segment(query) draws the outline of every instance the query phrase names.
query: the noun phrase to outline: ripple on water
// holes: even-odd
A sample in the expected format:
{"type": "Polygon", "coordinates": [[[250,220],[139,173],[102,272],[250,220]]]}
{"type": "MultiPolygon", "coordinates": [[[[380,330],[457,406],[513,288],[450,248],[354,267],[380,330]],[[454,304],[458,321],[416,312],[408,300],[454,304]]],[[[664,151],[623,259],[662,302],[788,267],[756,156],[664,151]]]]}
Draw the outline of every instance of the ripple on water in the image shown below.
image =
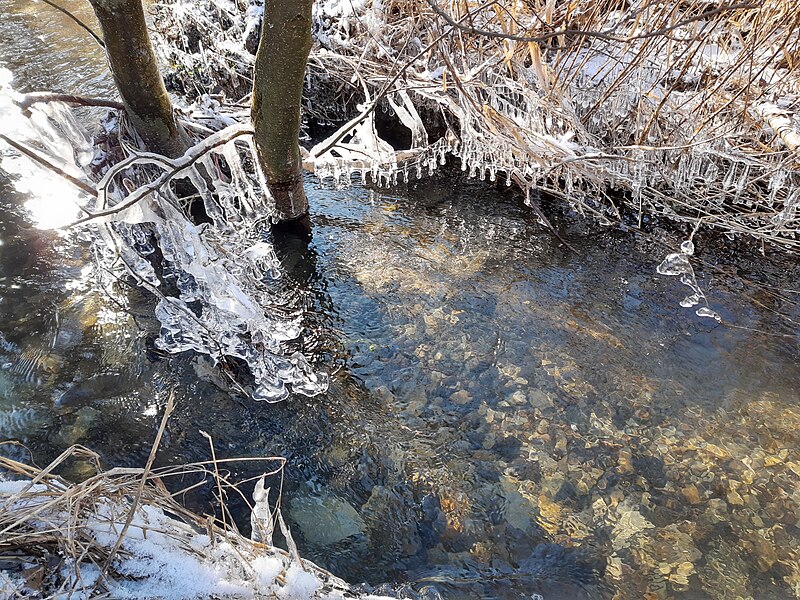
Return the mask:
{"type": "MultiPolygon", "coordinates": [[[[395,193],[391,200],[360,190],[314,193],[315,233],[306,285],[319,312],[308,319],[334,339],[348,359],[325,396],[266,407],[222,393],[223,379],[199,375],[187,359],[151,363],[143,360],[146,331],[139,333],[133,322],[102,318],[108,327],[82,318],[79,306],[63,312],[81,334],[62,341],[63,361],[53,365],[45,397],[71,390],[83,403],[64,415],[44,413],[50,420],[33,446],[54,454],[74,440],[88,440],[110,464],[140,464],[145,460],[166,392],[176,380],[178,406],[165,437],[161,460],[206,460],[209,447],[197,429],[211,432],[219,456],[287,456],[284,501],[303,553],[351,580],[407,582],[419,589],[433,585],[448,598],[608,597],[617,589],[619,598],[789,598],[800,583],[800,538],[796,528],[800,503],[800,410],[796,405],[800,380],[796,343],[706,323],[682,312],[669,286],[653,272],[660,258],[642,250],[636,237],[570,237],[578,255],[559,249],[513,202],[468,191],[438,197],[434,210],[395,193]],[[118,372],[128,377],[116,398],[104,388],[118,372]]],[[[749,328],[769,329],[772,317],[722,285],[712,298],[749,328]]],[[[32,317],[22,329],[9,319],[2,356],[17,355],[42,327],[32,317]]],[[[44,405],[35,384],[16,383],[26,393],[14,407],[37,410],[44,405]]],[[[53,304],[52,290],[28,296],[26,314],[53,304]]],[[[245,507],[231,498],[233,510],[245,515],[245,507]]],[[[242,468],[242,478],[258,474],[242,468]]]]}

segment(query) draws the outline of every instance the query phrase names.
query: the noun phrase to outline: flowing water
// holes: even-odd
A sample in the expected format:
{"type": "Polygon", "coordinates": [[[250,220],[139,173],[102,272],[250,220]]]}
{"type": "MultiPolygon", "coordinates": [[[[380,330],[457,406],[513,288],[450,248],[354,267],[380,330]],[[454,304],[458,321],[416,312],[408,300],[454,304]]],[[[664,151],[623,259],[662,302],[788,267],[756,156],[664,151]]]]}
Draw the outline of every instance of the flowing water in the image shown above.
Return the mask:
{"type": "MultiPolygon", "coordinates": [[[[649,233],[599,229],[573,216],[556,217],[556,225],[575,248],[573,253],[548,234],[513,193],[445,176],[389,191],[361,189],[331,190],[309,181],[314,227],[310,246],[288,238],[277,245],[288,272],[283,284],[307,309],[304,351],[333,376],[329,393],[313,398],[294,396],[280,404],[256,403],[232,393],[224,378],[204,360],[187,354],[167,359],[151,345],[157,330],[148,296],[133,289],[122,304],[97,286],[87,241],[36,229],[37,214],[0,174],[0,438],[22,441],[40,465],[76,442],[98,451],[105,466],[140,465],[146,460],[167,395],[174,389],[177,405],[158,455],[160,465],[207,459],[210,451],[202,430],[212,435],[217,457],[286,456],[282,502],[302,554],[350,581],[362,581],[432,598],[510,598],[787,599],[800,597],[800,352],[797,265],[707,251],[698,240],[698,278],[723,323],[697,317],[678,303],[684,294],[678,281],[656,274],[658,262],[680,240],[654,228],[649,233]]],[[[0,61],[16,71],[18,87],[110,95],[102,58],[83,33],[43,4],[0,0],[0,61]]],[[[215,488],[209,483],[183,496],[194,507],[209,511],[215,488]]],[[[67,464],[63,474],[80,479],[92,468],[80,461],[67,464]]],[[[227,502],[241,524],[248,523],[243,504],[232,497],[227,502]]],[[[258,467],[242,467],[231,474],[240,481],[256,475],[258,467]]],[[[21,445],[4,449],[26,457],[21,445]]]]}

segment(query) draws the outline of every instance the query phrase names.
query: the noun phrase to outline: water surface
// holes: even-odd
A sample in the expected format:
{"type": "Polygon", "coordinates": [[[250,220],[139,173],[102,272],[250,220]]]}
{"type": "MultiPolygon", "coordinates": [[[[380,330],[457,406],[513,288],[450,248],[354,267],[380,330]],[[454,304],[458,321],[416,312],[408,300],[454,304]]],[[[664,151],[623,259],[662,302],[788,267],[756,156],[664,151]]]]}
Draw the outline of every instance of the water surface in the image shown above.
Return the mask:
{"type": "MultiPolygon", "coordinates": [[[[451,598],[636,598],[789,599],[800,584],[800,444],[797,265],[714,252],[699,238],[695,266],[723,325],[680,307],[681,284],[655,273],[655,267],[681,237],[657,229],[647,232],[604,230],[573,216],[552,215],[575,253],[548,234],[513,193],[446,176],[390,191],[326,189],[309,180],[315,234],[309,247],[290,240],[280,247],[288,273],[282,284],[306,310],[305,350],[333,375],[330,392],[317,398],[293,397],[278,405],[258,404],[232,393],[218,370],[191,354],[168,359],[153,350],[152,302],[140,291],[99,287],[89,241],[39,231],[6,180],[0,186],[0,437],[22,441],[42,464],[76,442],[97,450],[106,466],[144,464],[169,390],[175,389],[178,404],[157,459],[164,464],[208,459],[208,431],[220,457],[282,455],[288,459],[282,502],[302,553],[345,578],[451,598]]],[[[2,26],[23,44],[44,42],[34,62],[17,42],[0,44],[0,57],[17,70],[23,89],[48,87],[97,95],[109,92],[101,58],[79,33],[37,5],[1,0],[2,26]]],[[[215,510],[211,483],[184,498],[199,510],[215,510]]],[[[89,463],[71,462],[63,472],[77,479],[91,472],[89,463]]],[[[248,522],[242,501],[228,500],[243,526],[248,522]]],[[[232,476],[243,480],[258,473],[242,466],[232,476]]]]}

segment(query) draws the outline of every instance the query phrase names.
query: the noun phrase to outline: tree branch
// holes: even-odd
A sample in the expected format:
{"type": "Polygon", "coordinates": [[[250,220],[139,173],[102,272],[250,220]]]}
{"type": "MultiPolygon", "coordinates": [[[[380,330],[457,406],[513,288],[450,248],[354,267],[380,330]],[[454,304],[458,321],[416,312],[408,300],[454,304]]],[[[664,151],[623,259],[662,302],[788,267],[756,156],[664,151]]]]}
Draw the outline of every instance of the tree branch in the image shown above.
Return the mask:
{"type": "Polygon", "coordinates": [[[9,138],[0,132],[0,140],[4,141],[8,144],[27,157],[55,173],[68,181],[86,193],[93,197],[97,197],[97,192],[95,188],[81,180],[71,175],[42,156],[27,146],[9,138]]]}
{"type": "Polygon", "coordinates": [[[33,92],[25,95],[23,99],[17,104],[23,111],[29,109],[32,105],[37,103],[60,102],[74,106],[95,107],[104,107],[124,110],[124,106],[121,102],[110,100],[97,98],[93,98],[70,94],[49,92],[33,92]]]}
{"type": "Polygon", "coordinates": [[[89,34],[101,48],[105,49],[105,43],[92,29],[70,11],[60,6],[51,0],[41,0],[45,3],[66,15],[89,34]]]}
{"type": "Polygon", "coordinates": [[[159,157],[159,162],[165,163],[172,168],[151,183],[138,188],[121,202],[110,208],[93,212],[63,227],[65,229],[99,218],[116,214],[132,206],[150,194],[156,191],[173,179],[178,173],[192,166],[211,150],[244,135],[253,135],[252,127],[241,125],[235,125],[218,132],[196,145],[188,149],[184,155],[176,159],[168,159],[164,157],[159,157]]]}

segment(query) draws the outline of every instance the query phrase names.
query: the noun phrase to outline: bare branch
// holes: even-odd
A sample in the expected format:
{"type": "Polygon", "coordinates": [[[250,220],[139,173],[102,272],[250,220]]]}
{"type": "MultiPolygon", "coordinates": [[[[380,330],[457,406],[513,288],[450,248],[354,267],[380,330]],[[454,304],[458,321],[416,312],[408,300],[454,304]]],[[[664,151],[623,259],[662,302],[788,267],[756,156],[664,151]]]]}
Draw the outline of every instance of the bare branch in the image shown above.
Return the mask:
{"type": "Polygon", "coordinates": [[[110,208],[94,212],[67,225],[63,228],[73,227],[101,217],[108,216],[118,213],[132,206],[168,183],[180,172],[193,165],[213,149],[241,136],[254,134],[251,126],[235,125],[214,134],[202,142],[192,147],[182,156],[176,159],[169,159],[161,156],[159,162],[172,168],[154,181],[139,188],[128,196],[125,200],[110,208]]]}
{"type": "Polygon", "coordinates": [[[95,188],[83,181],[71,175],[39,154],[35,151],[27,146],[8,137],[0,132],[0,138],[8,144],[27,157],[55,173],[68,181],[86,193],[93,197],[97,197],[97,192],[95,188]]]}
{"type": "Polygon", "coordinates": [[[51,0],[41,0],[44,2],[67,16],[88,33],[101,48],[105,49],[105,42],[87,25],[79,18],[71,12],[51,0]]]}
{"type": "Polygon", "coordinates": [[[124,106],[121,102],[110,100],[63,93],[45,92],[33,92],[25,95],[23,99],[17,103],[22,110],[26,110],[36,103],[61,102],[72,106],[93,107],[103,107],[123,110],[124,106]]]}

